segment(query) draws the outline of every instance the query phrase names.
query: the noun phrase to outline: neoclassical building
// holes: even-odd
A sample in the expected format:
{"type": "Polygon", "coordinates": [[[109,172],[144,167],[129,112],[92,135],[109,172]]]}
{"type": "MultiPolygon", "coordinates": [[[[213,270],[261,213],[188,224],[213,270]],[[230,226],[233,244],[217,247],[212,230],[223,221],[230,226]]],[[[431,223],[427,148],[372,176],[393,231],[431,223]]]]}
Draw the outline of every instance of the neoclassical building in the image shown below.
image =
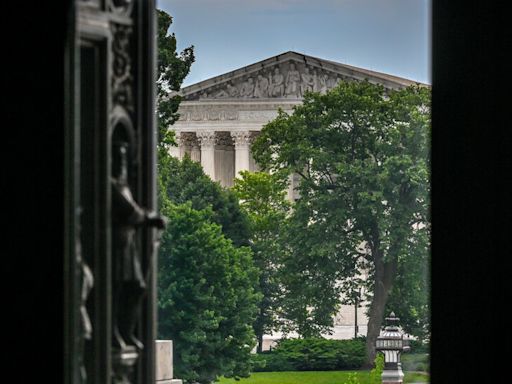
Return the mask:
{"type": "MultiPolygon", "coordinates": [[[[187,153],[192,159],[201,163],[205,172],[215,181],[219,181],[222,186],[231,187],[235,178],[239,172],[245,170],[253,171],[259,169],[251,154],[251,142],[265,124],[275,118],[280,108],[286,112],[292,112],[293,107],[302,103],[302,97],[307,90],[323,93],[332,88],[341,81],[356,81],[367,80],[372,83],[380,84],[390,90],[416,84],[410,80],[290,51],[183,88],[180,92],[184,99],[179,107],[180,119],[170,128],[176,132],[178,147],[173,147],[172,154],[180,159],[187,153]]],[[[341,338],[354,337],[355,309],[351,306],[342,306],[340,313],[336,316],[335,323],[334,337],[341,338]]],[[[367,319],[364,313],[364,308],[360,308],[357,313],[360,334],[366,334],[367,319]]],[[[288,196],[292,201],[296,196],[294,187],[298,181],[296,177],[291,176],[288,196]]]]}
{"type": "Polygon", "coordinates": [[[232,186],[234,178],[242,170],[256,170],[257,166],[252,157],[250,149],[252,139],[258,134],[264,124],[276,117],[278,108],[291,113],[293,106],[301,103],[304,92],[309,91],[324,92],[332,88],[340,81],[354,81],[366,79],[371,82],[380,84],[389,89],[397,89],[414,83],[413,81],[344,64],[321,59],[290,51],[184,88],[180,92],[184,99],[180,106],[180,120],[170,128],[175,131],[179,146],[173,148],[173,155],[181,158],[186,153],[202,164],[206,173],[226,187],[232,186]]]}

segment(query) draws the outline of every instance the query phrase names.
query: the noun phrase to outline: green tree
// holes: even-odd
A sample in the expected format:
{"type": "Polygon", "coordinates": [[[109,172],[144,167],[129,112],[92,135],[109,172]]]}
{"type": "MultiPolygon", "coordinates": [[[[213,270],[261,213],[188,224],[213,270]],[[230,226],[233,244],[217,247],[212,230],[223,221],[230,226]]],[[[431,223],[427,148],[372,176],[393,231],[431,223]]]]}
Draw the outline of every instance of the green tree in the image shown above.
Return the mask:
{"type": "Polygon", "coordinates": [[[281,286],[279,282],[279,270],[286,248],[283,239],[287,223],[287,218],[290,208],[290,204],[286,197],[286,180],[276,174],[242,171],[240,177],[236,179],[233,189],[240,201],[240,206],[245,212],[249,219],[251,237],[250,242],[253,251],[255,265],[260,269],[259,289],[263,297],[259,304],[258,316],[254,324],[254,328],[258,341],[257,351],[262,352],[263,342],[263,335],[271,332],[276,329],[281,305],[281,286]]]}
{"type": "Polygon", "coordinates": [[[159,337],[173,340],[175,347],[174,363],[176,375],[190,383],[195,382],[209,384],[222,375],[229,377],[248,377],[250,370],[250,352],[256,343],[252,324],[255,318],[260,297],[254,288],[258,279],[258,270],[253,266],[251,250],[247,247],[234,247],[231,241],[225,238],[219,225],[212,223],[212,209],[196,211],[188,203],[179,205],[170,204],[164,208],[163,212],[170,220],[163,238],[160,256],[158,280],[159,337]]]}
{"type": "Polygon", "coordinates": [[[240,207],[237,196],[231,190],[221,187],[219,183],[213,181],[204,172],[200,164],[186,156],[181,161],[173,157],[168,158],[166,164],[166,169],[161,172],[165,177],[165,199],[169,199],[176,204],[180,204],[190,202],[195,210],[201,210],[211,207],[213,212],[212,221],[220,225],[225,236],[233,241],[235,246],[249,246],[250,229],[248,217],[240,207]]]}
{"type": "MultiPolygon", "coordinates": [[[[429,270],[430,260],[429,255],[422,255],[417,259],[410,257],[404,260],[398,265],[395,283],[392,291],[388,300],[385,313],[388,314],[393,311],[400,320],[400,324],[404,331],[417,337],[422,341],[430,339],[430,308],[429,304],[430,300],[430,277],[429,270]]],[[[428,245],[421,244],[418,249],[424,249],[428,245]]],[[[426,240],[424,236],[422,240],[426,240]]]]}
{"type": "Polygon", "coordinates": [[[179,91],[182,83],[189,72],[194,59],[194,50],[193,46],[187,48],[178,54],[176,50],[177,44],[176,38],[174,34],[169,34],[169,29],[172,23],[172,16],[161,10],[157,10],[157,48],[158,52],[157,65],[157,107],[158,129],[157,155],[158,157],[158,175],[157,179],[159,196],[159,202],[160,206],[165,205],[168,199],[165,191],[172,177],[169,170],[171,158],[169,151],[170,146],[176,144],[174,140],[174,134],[169,128],[179,117],[178,108],[182,98],[176,94],[171,95],[172,92],[179,91]]]}
{"type": "Polygon", "coordinates": [[[247,247],[237,247],[248,243],[247,223],[234,195],[224,190],[205,175],[199,165],[186,158],[182,163],[169,155],[170,146],[175,145],[174,136],[169,127],[179,118],[178,109],[181,98],[177,93],[194,60],[193,47],[186,48],[180,55],[176,51],[176,39],[174,34],[167,35],[173,18],[162,11],[158,11],[158,71],[157,92],[158,138],[158,180],[160,209],[169,219],[169,224],[163,236],[159,257],[158,286],[159,337],[173,339],[176,347],[175,362],[176,374],[188,382],[210,383],[220,375],[231,377],[247,376],[250,370],[250,352],[256,342],[252,326],[260,297],[255,290],[258,279],[257,269],[253,266],[251,250],[247,247]]]}
{"type": "MultiPolygon", "coordinates": [[[[346,279],[351,277],[350,271],[358,271],[361,264],[369,273],[370,277],[367,281],[371,294],[367,340],[368,364],[372,363],[375,357],[374,343],[379,333],[388,299],[397,282],[409,279],[405,268],[399,276],[400,266],[408,262],[426,264],[429,250],[429,187],[430,90],[424,87],[412,86],[401,90],[385,92],[384,87],[363,82],[343,82],[325,95],[310,93],[305,96],[303,105],[296,107],[292,115],[280,111],[278,117],[266,125],[252,147],[255,158],[263,168],[278,172],[296,172],[301,178],[299,189],[301,199],[296,203],[293,220],[304,235],[296,239],[300,252],[293,253],[297,266],[310,275],[322,275],[328,278],[313,277],[324,284],[331,279],[346,279]]],[[[332,301],[331,294],[336,294],[336,285],[326,285],[324,293],[317,299],[332,301]]]]}
{"type": "Polygon", "coordinates": [[[172,16],[161,10],[157,10],[157,21],[158,25],[157,36],[158,57],[157,62],[157,104],[158,126],[158,144],[161,154],[167,154],[169,146],[174,144],[173,133],[168,128],[179,118],[178,109],[182,97],[174,93],[180,90],[183,81],[190,71],[191,66],[195,59],[193,46],[187,48],[178,54],[176,50],[177,44],[175,34],[167,34],[172,23],[172,16]]]}

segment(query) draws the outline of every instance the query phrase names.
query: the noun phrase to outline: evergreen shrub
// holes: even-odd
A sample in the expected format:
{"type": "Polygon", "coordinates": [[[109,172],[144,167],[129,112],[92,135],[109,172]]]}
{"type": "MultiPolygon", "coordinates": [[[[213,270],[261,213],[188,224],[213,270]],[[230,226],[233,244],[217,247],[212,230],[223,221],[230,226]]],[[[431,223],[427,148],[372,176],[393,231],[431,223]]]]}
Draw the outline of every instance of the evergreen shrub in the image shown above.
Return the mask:
{"type": "Polygon", "coordinates": [[[303,339],[284,339],[279,342],[277,347],[270,352],[263,352],[252,357],[255,364],[254,371],[323,371],[353,369],[357,369],[361,367],[365,361],[366,355],[364,342],[360,339],[346,340],[337,340],[318,338],[307,338],[303,339]]]}

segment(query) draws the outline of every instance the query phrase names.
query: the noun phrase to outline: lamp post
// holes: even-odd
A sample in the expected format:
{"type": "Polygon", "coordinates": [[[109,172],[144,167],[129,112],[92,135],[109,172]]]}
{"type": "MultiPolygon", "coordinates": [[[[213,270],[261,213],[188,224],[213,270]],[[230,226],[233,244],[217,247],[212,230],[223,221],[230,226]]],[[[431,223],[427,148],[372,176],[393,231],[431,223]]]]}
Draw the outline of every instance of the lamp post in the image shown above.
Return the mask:
{"type": "Polygon", "coordinates": [[[392,384],[403,383],[403,379],[404,375],[401,366],[400,357],[401,353],[409,350],[409,347],[404,344],[403,334],[399,331],[398,325],[399,317],[398,319],[392,311],[389,317],[385,318],[387,324],[380,336],[377,338],[376,345],[376,350],[382,352],[384,355],[384,361],[385,363],[382,375],[382,384],[392,384]]]}

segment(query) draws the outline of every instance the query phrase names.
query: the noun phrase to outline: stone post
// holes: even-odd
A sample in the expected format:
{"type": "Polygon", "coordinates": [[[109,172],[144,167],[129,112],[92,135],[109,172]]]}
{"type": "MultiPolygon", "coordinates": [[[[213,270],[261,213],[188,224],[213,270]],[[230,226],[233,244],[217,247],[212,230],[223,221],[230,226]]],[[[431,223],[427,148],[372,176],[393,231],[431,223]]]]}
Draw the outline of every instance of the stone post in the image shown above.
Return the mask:
{"type": "Polygon", "coordinates": [[[384,367],[383,371],[381,376],[382,384],[402,384],[403,382],[404,375],[401,367],[401,363],[397,363],[399,364],[395,367],[384,367]]]}
{"type": "Polygon", "coordinates": [[[250,170],[250,148],[251,136],[249,131],[235,131],[230,133],[233,138],[235,146],[235,177],[238,177],[240,172],[246,170],[250,170]]]}
{"type": "Polygon", "coordinates": [[[182,384],[182,379],[174,379],[173,366],[173,347],[172,340],[155,340],[156,362],[156,384],[182,384]]]}
{"type": "Polygon", "coordinates": [[[384,355],[384,368],[381,376],[383,384],[402,384],[404,376],[401,365],[400,358],[401,353],[409,350],[408,345],[405,345],[403,335],[398,326],[399,318],[395,316],[394,312],[391,312],[390,316],[385,318],[385,320],[388,324],[377,338],[375,346],[377,352],[382,352],[384,355]]]}
{"type": "Polygon", "coordinates": [[[198,131],[197,135],[201,148],[201,164],[205,173],[210,176],[211,180],[216,180],[215,169],[215,131],[198,131]]]}

